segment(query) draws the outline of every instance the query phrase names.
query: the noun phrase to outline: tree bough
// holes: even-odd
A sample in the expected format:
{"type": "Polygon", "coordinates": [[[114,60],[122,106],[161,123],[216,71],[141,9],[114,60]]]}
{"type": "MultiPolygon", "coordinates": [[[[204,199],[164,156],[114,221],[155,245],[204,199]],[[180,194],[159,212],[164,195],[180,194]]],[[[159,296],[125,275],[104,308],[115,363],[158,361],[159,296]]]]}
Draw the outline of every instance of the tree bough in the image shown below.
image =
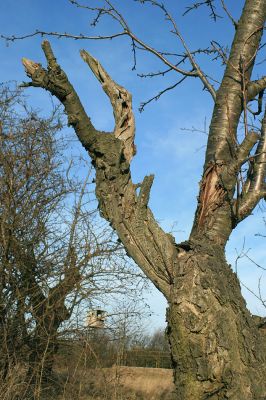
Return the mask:
{"type": "Polygon", "coordinates": [[[26,71],[31,80],[30,85],[44,88],[57,97],[64,105],[69,124],[73,126],[81,143],[89,153],[96,170],[96,192],[102,216],[110,222],[129,254],[167,299],[169,307],[167,313],[168,328],[177,394],[177,399],[186,400],[220,399],[243,400],[262,400],[266,398],[266,345],[265,334],[246,308],[240,289],[239,281],[225,261],[224,247],[234,227],[251,213],[254,208],[265,195],[265,129],[266,119],[264,115],[260,134],[249,130],[241,144],[237,144],[237,128],[240,117],[247,103],[256,97],[266,86],[265,77],[253,83],[250,79],[266,16],[266,0],[247,0],[241,17],[237,25],[234,39],[222,82],[216,94],[203,174],[194,223],[188,242],[177,244],[172,236],[161,229],[148,206],[153,176],[146,176],[141,184],[131,182],[130,163],[135,153],[134,137],[135,126],[130,93],[113,81],[98,61],[83,49],[81,56],[91,69],[111,101],[115,119],[114,132],[100,132],[93,126],[66,74],[57,63],[49,43],[45,40],[43,48],[48,64],[48,69],[27,59],[23,60],[26,71]],[[248,174],[241,191],[234,195],[242,165],[250,160],[255,144],[257,146],[252,161],[252,171],[248,174]]]}

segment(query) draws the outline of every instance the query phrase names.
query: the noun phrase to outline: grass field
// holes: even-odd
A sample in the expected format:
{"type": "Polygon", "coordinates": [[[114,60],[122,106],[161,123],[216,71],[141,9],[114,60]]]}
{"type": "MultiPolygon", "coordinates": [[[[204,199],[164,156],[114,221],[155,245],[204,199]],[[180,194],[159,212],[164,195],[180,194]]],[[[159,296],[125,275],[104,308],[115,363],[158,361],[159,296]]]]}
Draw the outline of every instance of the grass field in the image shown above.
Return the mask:
{"type": "Polygon", "coordinates": [[[58,400],[139,400],[174,400],[174,386],[172,380],[172,370],[155,368],[127,367],[117,367],[115,366],[111,368],[93,369],[84,371],[78,370],[68,374],[63,374],[66,382],[64,391],[58,400]]]}
{"type": "Polygon", "coordinates": [[[0,384],[0,396],[1,400],[103,400],[175,400],[172,370],[168,369],[153,368],[114,366],[110,368],[84,368],[80,365],[74,367],[70,364],[67,366],[57,368],[53,378],[45,385],[40,389],[40,385],[29,388],[25,381],[25,369],[22,367],[18,369],[14,369],[8,380],[4,383],[0,384]]]}

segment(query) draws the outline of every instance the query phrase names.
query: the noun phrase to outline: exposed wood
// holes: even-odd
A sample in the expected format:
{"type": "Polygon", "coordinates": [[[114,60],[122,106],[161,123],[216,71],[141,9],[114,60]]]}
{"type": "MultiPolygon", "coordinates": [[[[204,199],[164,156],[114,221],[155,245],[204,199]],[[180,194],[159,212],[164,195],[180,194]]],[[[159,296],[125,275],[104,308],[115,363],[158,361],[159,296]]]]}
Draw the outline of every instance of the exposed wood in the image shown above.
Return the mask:
{"type": "Polygon", "coordinates": [[[115,123],[114,136],[124,143],[124,148],[123,152],[126,159],[129,163],[135,154],[135,147],[134,143],[135,131],[135,126],[134,115],[132,111],[132,96],[127,90],[112,80],[108,74],[97,60],[84,50],[80,52],[82,59],[87,63],[94,74],[101,84],[103,89],[109,98],[113,108],[115,123]]]}
{"type": "Polygon", "coordinates": [[[188,241],[178,245],[172,236],[164,232],[156,221],[148,205],[153,176],[146,176],[141,184],[136,185],[131,181],[130,162],[135,152],[134,145],[135,128],[130,93],[114,82],[96,59],[83,50],[81,54],[109,97],[113,107],[115,119],[115,127],[112,133],[99,132],[91,123],[66,75],[57,63],[48,42],[44,42],[43,47],[48,63],[48,70],[33,62],[23,62],[31,79],[31,85],[42,87],[57,97],[65,107],[69,122],[76,131],[79,138],[91,157],[96,170],[96,191],[101,215],[109,221],[130,255],[154,284],[167,298],[169,309],[167,314],[169,335],[178,400],[223,400],[262,400],[266,398],[265,376],[266,372],[266,344],[265,337],[246,308],[241,292],[238,279],[226,263],[223,250],[233,229],[242,219],[250,214],[264,193],[265,167],[265,121],[262,126],[261,135],[246,130],[246,137],[239,146],[237,139],[237,129],[241,115],[247,106],[247,102],[263,87],[264,81],[251,84],[250,79],[266,16],[266,0],[246,0],[242,15],[238,23],[222,82],[216,94],[206,153],[205,163],[193,228],[188,241]],[[237,208],[234,196],[241,167],[245,162],[257,142],[252,181],[237,208]]]}

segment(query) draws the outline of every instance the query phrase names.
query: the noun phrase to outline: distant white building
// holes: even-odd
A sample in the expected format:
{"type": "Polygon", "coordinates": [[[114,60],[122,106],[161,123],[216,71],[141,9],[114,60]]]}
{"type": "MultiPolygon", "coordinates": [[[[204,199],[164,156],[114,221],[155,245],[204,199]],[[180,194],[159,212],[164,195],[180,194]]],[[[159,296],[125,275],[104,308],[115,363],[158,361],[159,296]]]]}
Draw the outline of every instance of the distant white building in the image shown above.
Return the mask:
{"type": "Polygon", "coordinates": [[[91,310],[88,314],[86,321],[86,327],[89,328],[104,328],[105,326],[105,320],[107,315],[106,311],[100,310],[101,309],[97,309],[95,310],[91,310]]]}

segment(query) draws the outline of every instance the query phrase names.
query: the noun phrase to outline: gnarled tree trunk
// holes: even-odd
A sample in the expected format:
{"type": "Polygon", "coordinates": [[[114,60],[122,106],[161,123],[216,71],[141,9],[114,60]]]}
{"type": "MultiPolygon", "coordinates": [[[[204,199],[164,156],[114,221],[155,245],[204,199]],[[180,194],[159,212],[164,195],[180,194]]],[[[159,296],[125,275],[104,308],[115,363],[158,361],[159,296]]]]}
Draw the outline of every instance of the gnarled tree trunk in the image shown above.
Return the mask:
{"type": "Polygon", "coordinates": [[[96,191],[102,216],[110,222],[129,254],[167,299],[169,306],[167,313],[168,333],[171,349],[177,394],[177,399],[184,400],[222,399],[241,400],[261,400],[266,398],[266,361],[265,336],[247,309],[242,297],[238,280],[225,261],[224,248],[232,230],[242,220],[247,217],[265,194],[265,186],[266,117],[264,117],[260,134],[248,131],[240,146],[237,141],[237,129],[240,117],[247,103],[256,97],[266,85],[265,77],[253,83],[250,79],[266,16],[266,0],[247,0],[239,22],[222,82],[217,93],[212,93],[215,102],[194,224],[189,241],[177,244],[172,236],[164,232],[156,222],[148,205],[153,176],[146,176],[142,183],[134,184],[131,179],[130,162],[135,153],[134,138],[135,127],[130,94],[113,81],[97,60],[85,51],[81,52],[82,57],[88,64],[112,103],[116,125],[113,133],[98,132],[92,124],[67,76],[57,63],[49,44],[46,40],[42,45],[48,64],[47,70],[37,63],[24,59],[25,68],[32,81],[29,85],[44,88],[57,97],[65,107],[69,122],[74,128],[80,141],[91,157],[96,170],[96,191]],[[241,193],[235,194],[239,172],[257,143],[252,171],[247,177],[241,193]]]}
{"type": "Polygon", "coordinates": [[[265,399],[265,338],[246,308],[245,303],[241,295],[239,281],[225,261],[223,249],[218,246],[213,246],[203,241],[186,243],[186,252],[181,247],[179,259],[179,266],[175,273],[175,280],[167,314],[168,328],[178,399],[249,399],[265,399]]]}

